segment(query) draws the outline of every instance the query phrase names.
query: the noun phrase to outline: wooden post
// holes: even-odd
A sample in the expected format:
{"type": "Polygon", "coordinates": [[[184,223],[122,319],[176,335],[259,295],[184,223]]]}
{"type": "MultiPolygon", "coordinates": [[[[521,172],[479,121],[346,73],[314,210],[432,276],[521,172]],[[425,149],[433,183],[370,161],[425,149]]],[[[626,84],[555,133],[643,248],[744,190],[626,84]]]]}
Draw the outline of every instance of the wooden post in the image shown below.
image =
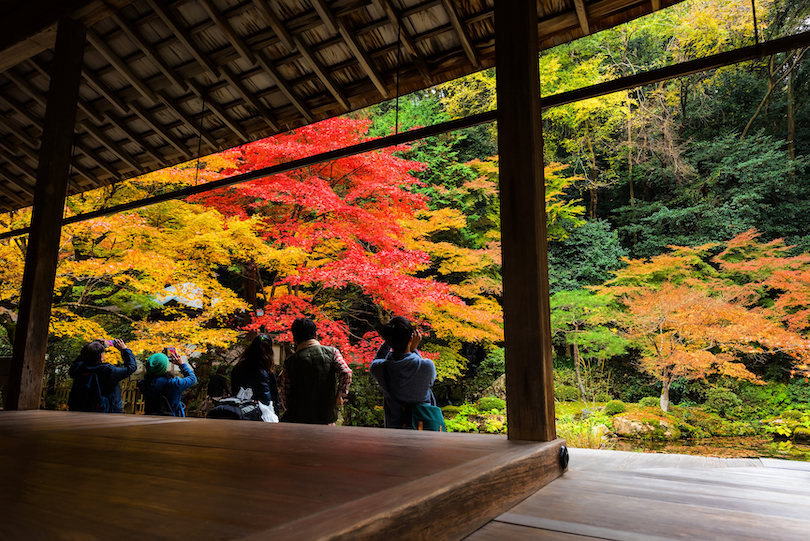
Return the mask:
{"type": "Polygon", "coordinates": [[[61,231],[61,225],[67,189],[79,88],[86,36],[86,26],[67,17],[58,22],[51,79],[48,95],[34,198],[33,212],[22,287],[19,315],[15,338],[9,388],[5,401],[5,409],[24,410],[39,408],[51,309],[61,231]]]}
{"type": "Polygon", "coordinates": [[[510,440],[552,441],[556,438],[550,318],[541,110],[538,67],[538,44],[536,0],[495,1],[495,13],[501,213],[506,361],[507,406],[510,440]]]}

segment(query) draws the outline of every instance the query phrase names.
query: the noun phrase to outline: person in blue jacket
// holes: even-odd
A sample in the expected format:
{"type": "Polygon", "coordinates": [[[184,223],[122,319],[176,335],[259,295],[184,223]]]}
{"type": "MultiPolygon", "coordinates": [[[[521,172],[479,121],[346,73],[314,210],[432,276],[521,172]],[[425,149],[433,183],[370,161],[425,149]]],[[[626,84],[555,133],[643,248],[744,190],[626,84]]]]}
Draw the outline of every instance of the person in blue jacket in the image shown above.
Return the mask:
{"type": "Polygon", "coordinates": [[[260,333],[251,343],[244,353],[241,359],[232,370],[231,377],[231,395],[237,396],[241,388],[252,390],[252,398],[266,405],[272,404],[277,416],[279,412],[279,399],[277,379],[274,373],[274,354],[272,337],[260,333]]]}
{"type": "Polygon", "coordinates": [[[184,391],[197,383],[197,378],[192,368],[174,349],[168,349],[168,355],[161,353],[152,354],[145,363],[146,375],[137,386],[144,397],[145,413],[152,415],[168,415],[178,417],[185,417],[185,409],[181,399],[184,391]],[[182,377],[174,377],[169,371],[170,363],[179,367],[182,374],[182,377]]]}
{"type": "Polygon", "coordinates": [[[68,407],[70,411],[94,411],[110,413],[123,413],[123,402],[119,382],[130,376],[137,368],[136,360],[132,352],[121,339],[107,340],[95,340],[85,345],[82,349],[79,356],[69,369],[69,376],[74,380],[68,400],[68,407]],[[101,397],[106,398],[102,407],[98,404],[91,404],[90,392],[87,386],[92,375],[96,376],[101,397]],[[106,350],[108,346],[113,346],[120,351],[123,363],[121,367],[104,362],[106,350]]]}
{"type": "Polygon", "coordinates": [[[382,333],[385,343],[376,354],[375,359],[371,364],[369,370],[383,392],[384,400],[385,428],[406,428],[410,423],[410,413],[409,406],[415,404],[427,404],[435,406],[436,402],[432,389],[436,376],[435,366],[431,360],[422,358],[417,349],[422,338],[421,334],[405,317],[395,316],[386,323],[382,333]]]}

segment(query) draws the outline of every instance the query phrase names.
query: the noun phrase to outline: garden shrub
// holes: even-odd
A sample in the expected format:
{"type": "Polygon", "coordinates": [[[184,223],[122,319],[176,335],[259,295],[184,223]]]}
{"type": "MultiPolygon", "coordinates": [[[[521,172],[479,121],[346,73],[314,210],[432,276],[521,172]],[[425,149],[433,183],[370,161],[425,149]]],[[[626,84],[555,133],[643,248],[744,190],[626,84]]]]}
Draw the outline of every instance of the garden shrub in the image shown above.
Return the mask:
{"type": "Polygon", "coordinates": [[[507,406],[505,401],[499,398],[495,397],[484,397],[479,400],[477,404],[479,411],[484,412],[488,412],[494,410],[502,411],[507,406]]]}
{"type": "Polygon", "coordinates": [[[600,403],[604,403],[608,402],[613,398],[607,393],[601,392],[603,393],[598,393],[595,398],[595,401],[600,403]]]}
{"type": "Polygon", "coordinates": [[[443,413],[446,417],[449,416],[453,416],[459,413],[460,409],[460,406],[450,405],[441,408],[443,413]]]}
{"type": "Polygon", "coordinates": [[[496,348],[489,352],[478,368],[468,388],[466,389],[465,396],[472,396],[479,395],[492,385],[494,381],[502,375],[505,371],[505,350],[502,348],[496,348]]]}
{"type": "Polygon", "coordinates": [[[803,416],[802,412],[795,410],[788,410],[781,413],[780,416],[783,419],[793,419],[798,420],[802,418],[803,416]]]}
{"type": "Polygon", "coordinates": [[[639,400],[638,404],[642,407],[660,407],[660,398],[658,397],[647,396],[639,400]]]}
{"type": "Polygon", "coordinates": [[[567,385],[561,385],[555,388],[555,398],[559,401],[577,401],[579,397],[578,391],[575,386],[567,385]]]}
{"type": "Polygon", "coordinates": [[[727,418],[738,418],[741,413],[742,401],[734,392],[727,388],[723,387],[717,387],[710,389],[707,393],[707,399],[704,405],[705,410],[727,418]]]}
{"type": "Polygon", "coordinates": [[[810,428],[802,427],[798,427],[794,429],[793,436],[793,441],[797,443],[810,443],[810,428]]]}
{"type": "Polygon", "coordinates": [[[446,427],[448,432],[477,432],[479,428],[477,424],[468,420],[466,415],[458,414],[455,417],[445,420],[446,427]]]}
{"type": "Polygon", "coordinates": [[[351,362],[350,366],[353,372],[352,383],[349,393],[345,399],[342,411],[343,415],[343,425],[350,426],[356,426],[379,427],[384,425],[383,399],[380,388],[365,366],[351,362]]]}
{"type": "Polygon", "coordinates": [[[610,400],[605,406],[605,414],[612,416],[621,413],[625,412],[627,409],[625,403],[619,400],[610,400]]]}

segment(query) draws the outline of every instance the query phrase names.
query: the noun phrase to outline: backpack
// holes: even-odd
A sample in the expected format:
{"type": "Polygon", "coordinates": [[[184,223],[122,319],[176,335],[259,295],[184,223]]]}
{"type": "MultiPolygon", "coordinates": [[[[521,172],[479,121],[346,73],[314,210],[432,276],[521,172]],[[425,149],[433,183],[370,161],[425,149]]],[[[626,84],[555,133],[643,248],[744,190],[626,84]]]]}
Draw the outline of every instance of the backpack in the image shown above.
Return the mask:
{"type": "Polygon", "coordinates": [[[206,416],[206,418],[213,419],[222,419],[241,420],[262,421],[262,412],[257,401],[251,400],[245,400],[233,397],[220,400],[218,405],[211,410],[206,416]]]}
{"type": "Polygon", "coordinates": [[[102,395],[98,376],[95,372],[91,373],[87,372],[81,375],[81,377],[75,380],[69,397],[69,410],[74,411],[97,412],[111,412],[111,407],[110,402],[108,397],[102,395]]]}
{"type": "Polygon", "coordinates": [[[145,414],[152,415],[175,416],[175,414],[168,400],[165,395],[161,394],[160,395],[146,400],[145,398],[145,414]]]}

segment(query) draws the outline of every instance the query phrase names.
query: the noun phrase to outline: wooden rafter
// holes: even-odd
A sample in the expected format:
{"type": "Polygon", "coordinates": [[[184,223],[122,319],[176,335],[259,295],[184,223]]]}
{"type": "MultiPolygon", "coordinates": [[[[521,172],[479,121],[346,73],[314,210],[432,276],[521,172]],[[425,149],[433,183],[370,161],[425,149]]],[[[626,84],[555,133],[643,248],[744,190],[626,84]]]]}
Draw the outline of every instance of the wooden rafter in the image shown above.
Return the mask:
{"type": "Polygon", "coordinates": [[[350,110],[350,104],[344,93],[333,80],[330,73],[326,70],[310,48],[300,37],[291,35],[285,25],[278,17],[267,0],[252,0],[267,23],[273,30],[279,39],[290,52],[297,50],[306,61],[317,77],[345,111],[350,110]]]}
{"type": "Polygon", "coordinates": [[[80,121],[79,124],[94,138],[116,156],[131,167],[137,172],[141,174],[146,173],[143,167],[139,162],[116,143],[109,138],[102,130],[89,121],[80,121]]]}
{"type": "Polygon", "coordinates": [[[159,3],[155,0],[146,0],[155,13],[160,17],[169,29],[175,36],[179,40],[198,62],[203,67],[216,77],[219,77],[220,72],[218,68],[205,53],[202,52],[197,44],[193,41],[191,36],[187,29],[179,22],[169,9],[159,3]]]}
{"type": "Polygon", "coordinates": [[[167,128],[156,121],[148,111],[136,102],[131,102],[130,105],[133,111],[160,136],[176,149],[180,152],[181,156],[185,159],[189,159],[192,155],[188,148],[173,134],[167,128]]]}
{"type": "Polygon", "coordinates": [[[193,132],[198,134],[202,139],[214,152],[219,149],[219,145],[217,141],[205,128],[201,126],[199,121],[195,121],[178,103],[165,92],[159,92],[160,100],[169,107],[171,111],[178,115],[185,125],[193,132]]]}
{"type": "Polygon", "coordinates": [[[432,85],[434,80],[426,61],[409,32],[405,28],[402,24],[402,16],[393,5],[390,0],[375,0],[378,4],[378,8],[385,13],[389,21],[399,32],[399,37],[407,52],[413,60],[418,70],[428,83],[432,85]]]}
{"type": "Polygon", "coordinates": [[[230,117],[223,107],[213,99],[213,96],[192,79],[188,79],[189,86],[193,93],[202,100],[213,113],[234,133],[243,141],[246,142],[250,140],[249,136],[236,120],[230,117]]]}
{"type": "Polygon", "coordinates": [[[239,53],[242,58],[251,65],[256,65],[256,57],[238,33],[233,28],[221,11],[215,6],[211,0],[198,0],[199,2],[207,12],[216,25],[223,33],[229,42],[239,53]]]}
{"type": "Polygon", "coordinates": [[[127,81],[149,101],[155,103],[159,101],[157,96],[141,77],[137,76],[127,64],[113,52],[107,44],[98,36],[93,31],[88,29],[87,34],[87,39],[127,81]]]}
{"type": "Polygon", "coordinates": [[[456,33],[460,43],[468,59],[475,69],[480,69],[481,65],[480,61],[465,26],[461,21],[450,0],[442,0],[442,4],[453,27],[456,33]]]}
{"type": "Polygon", "coordinates": [[[280,73],[276,67],[263,51],[257,51],[256,56],[259,64],[268,76],[272,78],[279,89],[297,109],[308,123],[314,122],[314,118],[311,110],[304,102],[288,82],[280,73]]]}
{"type": "MultiPolygon", "coordinates": [[[[0,176],[4,177],[8,184],[16,188],[20,191],[26,193],[29,197],[33,198],[33,190],[24,182],[15,175],[9,171],[4,167],[0,164],[0,176]]],[[[30,203],[23,203],[25,204],[31,204],[30,203]]]]}
{"type": "Polygon", "coordinates": [[[590,34],[587,11],[585,5],[584,0],[573,0],[577,16],[583,36],[590,34]]]}
{"type": "MultiPolygon", "coordinates": [[[[103,122],[103,118],[96,108],[80,97],[79,98],[77,104],[79,108],[89,117],[98,123],[103,122]]],[[[39,73],[49,81],[50,81],[50,69],[43,61],[36,57],[31,57],[29,61],[39,73]]]]}
{"type": "Polygon", "coordinates": [[[90,148],[84,143],[80,141],[75,141],[75,148],[78,150],[99,167],[109,174],[116,180],[120,179],[121,175],[108,161],[103,159],[96,151],[90,148]]]}
{"type": "Polygon", "coordinates": [[[326,4],[324,0],[311,0],[312,5],[314,6],[319,16],[328,30],[333,35],[339,33],[361,67],[377,89],[384,98],[389,98],[389,93],[387,87],[378,72],[371,58],[360,44],[355,34],[348,28],[343,20],[336,18],[326,4]]]}
{"type": "Polygon", "coordinates": [[[39,146],[36,140],[27,133],[21,128],[17,126],[12,119],[0,115],[0,125],[2,125],[9,131],[16,136],[27,145],[33,149],[38,149],[39,146]]]}
{"type": "Polygon", "coordinates": [[[6,153],[0,155],[12,166],[34,182],[36,182],[36,171],[21,160],[15,156],[13,152],[6,151],[6,153]]]}
{"type": "Polygon", "coordinates": [[[129,114],[130,110],[128,105],[116,92],[109,88],[107,84],[102,81],[98,75],[85,64],[82,68],[82,74],[85,79],[95,90],[112,104],[123,114],[129,114]]]}
{"type": "Polygon", "coordinates": [[[253,107],[270,127],[277,132],[280,129],[279,124],[267,107],[261,103],[255,93],[248,91],[244,84],[236,74],[232,73],[230,69],[227,65],[223,65],[220,70],[223,78],[230,84],[245,101],[249,105],[253,107]]]}
{"type": "Polygon", "coordinates": [[[110,111],[105,114],[105,118],[108,122],[127,135],[128,138],[134,143],[138,145],[161,166],[165,167],[167,164],[165,160],[160,153],[145,141],[143,137],[133,131],[125,121],[117,117],[110,111]]]}
{"type": "Polygon", "coordinates": [[[115,13],[112,18],[126,34],[130,39],[146,56],[172,83],[180,92],[186,92],[188,87],[184,80],[179,76],[175,70],[170,67],[153,46],[146,41],[138,29],[130,22],[118,13],[115,13]]]}

